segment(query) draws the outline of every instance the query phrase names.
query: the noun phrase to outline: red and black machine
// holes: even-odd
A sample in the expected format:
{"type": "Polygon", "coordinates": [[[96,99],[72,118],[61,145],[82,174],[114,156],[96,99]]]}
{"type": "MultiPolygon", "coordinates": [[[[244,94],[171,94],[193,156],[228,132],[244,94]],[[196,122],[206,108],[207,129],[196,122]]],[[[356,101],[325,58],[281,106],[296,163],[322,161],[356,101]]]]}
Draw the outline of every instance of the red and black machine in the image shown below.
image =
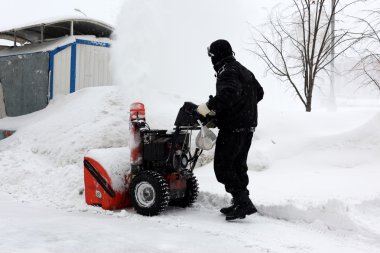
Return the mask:
{"type": "MultiPolygon", "coordinates": [[[[145,109],[143,103],[132,103],[130,110],[130,163],[122,162],[114,166],[117,170],[108,169],[90,155],[86,155],[84,159],[85,194],[87,204],[100,206],[105,209],[112,210],[133,206],[137,213],[148,216],[157,215],[166,209],[168,205],[187,207],[194,203],[198,195],[198,184],[193,172],[198,159],[203,150],[197,147],[191,151],[191,139],[192,131],[201,129],[199,124],[200,116],[196,111],[197,105],[187,101],[179,111],[175,123],[175,129],[170,131],[150,129],[145,117],[145,109]],[[112,186],[118,181],[118,189],[112,186]],[[123,187],[120,187],[120,182],[123,182],[123,187]]],[[[118,149],[119,153],[127,151],[118,149]]]]}

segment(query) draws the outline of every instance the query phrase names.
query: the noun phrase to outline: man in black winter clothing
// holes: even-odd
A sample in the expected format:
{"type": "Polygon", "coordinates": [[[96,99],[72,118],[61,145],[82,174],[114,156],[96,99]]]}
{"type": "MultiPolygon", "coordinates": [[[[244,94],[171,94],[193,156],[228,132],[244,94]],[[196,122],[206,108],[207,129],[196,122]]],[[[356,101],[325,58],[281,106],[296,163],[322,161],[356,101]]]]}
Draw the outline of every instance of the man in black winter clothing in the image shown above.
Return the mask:
{"type": "Polygon", "coordinates": [[[217,40],[208,47],[208,54],[211,58],[212,63],[216,72],[216,95],[210,98],[208,102],[198,106],[197,111],[202,115],[215,114],[217,127],[220,129],[216,143],[214,162],[214,168],[216,177],[219,182],[225,185],[226,191],[232,194],[232,205],[219,210],[226,215],[226,220],[241,219],[257,211],[249,197],[249,192],[247,188],[249,181],[247,173],[247,156],[250,148],[253,135],[257,122],[257,104],[263,97],[264,93],[262,87],[251,72],[237,61],[234,57],[234,53],[230,44],[225,40],[217,40]]]}

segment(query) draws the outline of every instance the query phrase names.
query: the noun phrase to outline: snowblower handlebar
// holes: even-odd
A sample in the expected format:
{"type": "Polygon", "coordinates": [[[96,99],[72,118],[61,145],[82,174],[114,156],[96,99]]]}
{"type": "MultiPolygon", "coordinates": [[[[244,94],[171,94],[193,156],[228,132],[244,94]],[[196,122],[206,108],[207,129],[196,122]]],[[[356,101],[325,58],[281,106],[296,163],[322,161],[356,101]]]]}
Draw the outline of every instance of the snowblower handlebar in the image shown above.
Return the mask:
{"type": "Polygon", "coordinates": [[[205,125],[214,120],[214,117],[210,116],[204,117],[197,112],[198,105],[195,104],[191,102],[185,102],[183,106],[180,109],[177,115],[177,117],[174,124],[176,127],[189,129],[198,130],[200,129],[200,124],[199,126],[198,120],[199,120],[205,125]]]}

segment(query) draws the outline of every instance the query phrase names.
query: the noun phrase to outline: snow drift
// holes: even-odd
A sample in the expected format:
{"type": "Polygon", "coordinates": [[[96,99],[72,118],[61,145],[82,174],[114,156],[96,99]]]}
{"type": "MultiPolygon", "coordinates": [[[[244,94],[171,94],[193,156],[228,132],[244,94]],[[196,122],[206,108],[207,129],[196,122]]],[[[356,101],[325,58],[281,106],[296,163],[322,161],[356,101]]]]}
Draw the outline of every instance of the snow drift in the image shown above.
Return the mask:
{"type": "MultiPolygon", "coordinates": [[[[238,242],[249,241],[246,251],[252,251],[252,240],[269,240],[260,236],[263,227],[278,228],[276,219],[288,222],[279,230],[269,231],[271,241],[275,235],[282,240],[293,225],[312,224],[304,229],[297,227],[297,231],[304,232],[310,230],[338,232],[359,241],[369,241],[376,247],[380,237],[378,210],[380,210],[380,187],[378,183],[380,158],[379,107],[342,109],[332,114],[318,111],[308,114],[275,104],[275,109],[268,101],[277,101],[288,98],[281,93],[281,97],[273,94],[267,84],[263,83],[266,94],[265,102],[260,104],[259,123],[249,156],[250,192],[262,215],[247,219],[244,224],[225,224],[224,219],[216,215],[220,207],[228,204],[230,198],[214,177],[210,155],[204,156],[195,172],[200,184],[200,196],[194,207],[185,210],[170,209],[161,216],[151,219],[139,216],[131,209],[105,213],[101,209],[86,206],[83,195],[83,157],[90,149],[121,148],[128,146],[128,113],[130,103],[138,101],[146,104],[147,121],[152,128],[170,129],[173,125],[177,111],[185,101],[202,102],[214,91],[213,71],[205,49],[210,42],[221,37],[231,40],[238,56],[244,55],[240,31],[233,29],[242,20],[238,14],[243,5],[218,0],[198,1],[151,0],[140,2],[130,0],[125,3],[116,33],[117,40],[113,48],[116,87],[87,88],[51,102],[46,109],[21,117],[0,119],[0,128],[18,130],[14,135],[0,142],[0,190],[19,200],[76,212],[88,211],[126,218],[122,223],[127,225],[118,231],[123,234],[131,223],[137,229],[153,227],[158,234],[164,224],[166,231],[181,228],[189,233],[201,227],[207,236],[200,244],[207,246],[210,238],[221,244],[219,250],[226,251],[222,242],[227,238],[238,242]],[[209,19],[209,10],[216,11],[215,19],[209,19]],[[223,15],[230,15],[233,21],[222,19],[223,15]],[[260,220],[251,227],[254,219],[260,220]]],[[[294,245],[277,246],[283,242],[278,242],[274,248],[293,250],[294,245]]],[[[105,155],[104,159],[112,164],[113,158],[105,155]]],[[[257,248],[263,252],[268,248],[257,248]]],[[[330,249],[328,244],[324,249],[330,249]]]]}
{"type": "MultiPolygon", "coordinates": [[[[265,108],[260,112],[264,115],[255,137],[249,160],[251,182],[249,188],[255,202],[264,216],[296,223],[311,224],[312,229],[336,231],[350,236],[359,235],[375,243],[380,237],[379,219],[374,210],[379,210],[380,188],[377,179],[380,175],[379,167],[380,135],[376,128],[380,123],[380,114],[375,110],[353,110],[331,114],[322,113],[308,114],[305,121],[303,112],[274,112],[265,108]],[[314,131],[304,131],[311,126],[315,126],[314,131]]],[[[100,209],[86,206],[83,195],[83,156],[91,149],[128,146],[128,114],[129,106],[126,105],[118,87],[98,87],[84,89],[53,102],[44,110],[21,117],[0,119],[0,126],[16,127],[17,131],[14,135],[0,142],[0,157],[1,179],[0,190],[22,201],[33,202],[66,210],[83,211],[89,210],[119,217],[137,217],[131,209],[120,212],[104,212],[100,209]]],[[[215,213],[222,206],[227,205],[231,197],[224,193],[222,185],[218,184],[213,173],[212,162],[196,169],[195,174],[199,180],[201,192],[193,210],[186,212],[215,213]]],[[[163,103],[170,104],[170,95],[156,95],[163,103]]],[[[169,219],[175,212],[169,209],[165,219],[169,219]]],[[[147,109],[148,122],[155,122],[147,109]]],[[[111,164],[113,157],[105,157],[111,164]]]]}
{"type": "Polygon", "coordinates": [[[117,96],[117,90],[112,87],[101,87],[92,89],[85,89],[53,102],[45,109],[32,114],[14,118],[6,118],[1,120],[0,127],[17,128],[17,132],[12,136],[2,141],[0,145],[0,167],[2,171],[2,179],[1,190],[23,200],[39,201],[48,205],[65,206],[70,207],[83,205],[83,197],[77,194],[83,190],[83,170],[82,166],[84,154],[90,149],[127,146],[127,137],[129,133],[127,108],[123,104],[121,97],[117,96]]]}
{"type": "MultiPolygon", "coordinates": [[[[120,166],[123,166],[129,162],[129,106],[121,95],[118,87],[97,87],[93,88],[87,88],[61,98],[51,101],[47,108],[31,114],[13,118],[9,117],[0,120],[0,129],[15,129],[16,133],[10,137],[0,142],[0,158],[1,180],[0,189],[21,200],[38,201],[48,205],[78,209],[85,209],[84,197],[80,195],[83,191],[83,158],[89,152],[90,156],[100,159],[111,172],[111,177],[118,174],[120,166]],[[113,149],[110,156],[106,148],[121,148],[113,149]]],[[[152,129],[158,126],[155,122],[164,121],[163,125],[169,126],[162,129],[169,129],[173,127],[175,118],[169,119],[160,117],[156,121],[148,106],[146,117],[152,129]]],[[[210,162],[212,151],[203,153],[200,159],[200,165],[210,162]]],[[[157,93],[157,99],[171,105],[170,96],[157,93]]],[[[122,187],[121,183],[115,180],[116,186],[122,187]]],[[[175,112],[180,109],[173,106],[175,112]]]]}

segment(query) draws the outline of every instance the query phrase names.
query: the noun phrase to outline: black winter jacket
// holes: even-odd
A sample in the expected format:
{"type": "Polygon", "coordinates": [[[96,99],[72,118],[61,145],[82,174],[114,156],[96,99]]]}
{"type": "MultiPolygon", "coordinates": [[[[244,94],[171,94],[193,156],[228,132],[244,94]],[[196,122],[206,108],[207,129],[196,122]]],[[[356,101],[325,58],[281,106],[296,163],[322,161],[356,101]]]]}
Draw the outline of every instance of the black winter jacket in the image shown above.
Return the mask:
{"type": "Polygon", "coordinates": [[[250,71],[242,65],[231,56],[216,64],[214,67],[217,72],[216,95],[210,98],[207,104],[210,110],[216,111],[216,124],[219,129],[226,129],[231,130],[244,128],[257,127],[257,104],[263,97],[264,93],[263,89],[251,71],[250,71]]]}

